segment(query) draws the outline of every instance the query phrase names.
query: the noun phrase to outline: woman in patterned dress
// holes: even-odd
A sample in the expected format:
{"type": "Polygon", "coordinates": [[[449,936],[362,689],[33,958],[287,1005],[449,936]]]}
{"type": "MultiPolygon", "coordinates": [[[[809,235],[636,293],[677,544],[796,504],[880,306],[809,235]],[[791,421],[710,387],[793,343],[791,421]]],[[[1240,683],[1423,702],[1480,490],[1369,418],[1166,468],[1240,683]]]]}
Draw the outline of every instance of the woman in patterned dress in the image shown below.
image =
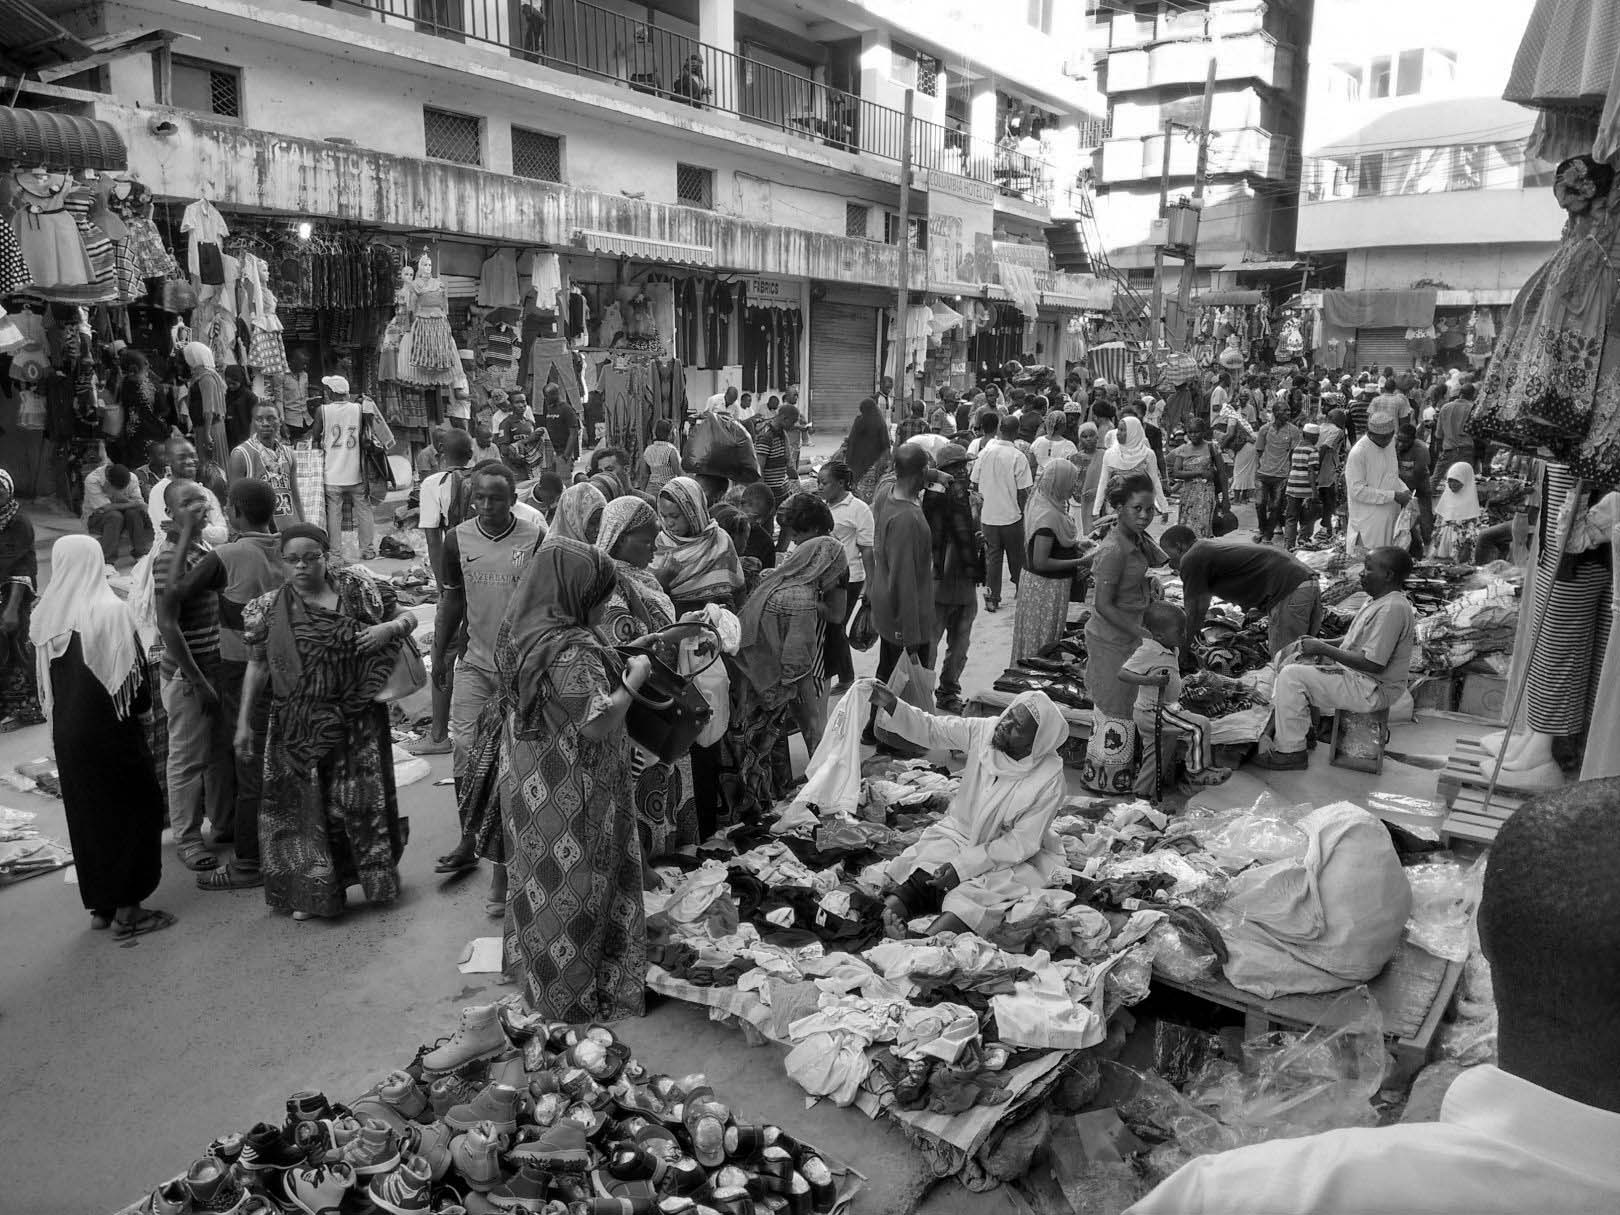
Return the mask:
{"type": "Polygon", "coordinates": [[[551,535],[531,559],[499,631],[494,652],[504,699],[512,706],[503,729],[500,790],[510,884],[505,929],[506,965],[521,977],[531,1009],[547,1020],[608,1022],[643,1014],[646,962],[641,852],[633,790],[632,747],[623,725],[633,696],[651,671],[645,655],[625,661],[591,629],[621,582],[613,561],[590,544],[551,535]]]}
{"type": "MultiPolygon", "coordinates": [[[[603,511],[596,546],[615,562],[619,585],[606,602],[595,628],[603,643],[622,647],[677,622],[672,600],[648,569],[661,526],[653,506],[634,496],[614,498],[603,511]]],[[[639,750],[633,758],[635,803],[640,822],[643,851],[649,862],[699,840],[690,756],[683,756],[673,764],[657,762],[639,750]]]]}
{"type": "Polygon", "coordinates": [[[373,581],[361,567],[329,570],[327,533],[312,524],[294,524],[279,533],[287,584],[244,605],[243,622],[249,658],[234,742],[238,757],[253,753],[252,707],[268,684],[273,694],[265,751],[260,826],[263,877],[267,904],[300,920],[341,914],[347,887],[358,882],[370,903],[390,904],[400,891],[397,866],[404,844],[394,782],[388,703],[375,699],[391,676],[402,640],[415,625],[409,613],[401,616],[391,587],[373,581]]]}
{"type": "Polygon", "coordinates": [[[43,722],[33,647],[29,640],[31,613],[37,591],[38,569],[33,525],[17,501],[10,473],[0,469],[0,733],[43,722]]]}

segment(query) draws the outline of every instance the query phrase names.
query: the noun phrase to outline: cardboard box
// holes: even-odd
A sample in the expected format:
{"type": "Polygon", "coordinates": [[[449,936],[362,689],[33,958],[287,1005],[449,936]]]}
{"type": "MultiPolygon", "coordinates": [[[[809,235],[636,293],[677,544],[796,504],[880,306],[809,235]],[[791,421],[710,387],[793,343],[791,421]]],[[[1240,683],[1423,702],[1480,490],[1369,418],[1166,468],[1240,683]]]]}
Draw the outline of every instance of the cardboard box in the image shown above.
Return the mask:
{"type": "Polygon", "coordinates": [[[1500,721],[1505,710],[1506,680],[1503,676],[1479,673],[1468,673],[1464,678],[1459,711],[1493,721],[1500,721]]]}

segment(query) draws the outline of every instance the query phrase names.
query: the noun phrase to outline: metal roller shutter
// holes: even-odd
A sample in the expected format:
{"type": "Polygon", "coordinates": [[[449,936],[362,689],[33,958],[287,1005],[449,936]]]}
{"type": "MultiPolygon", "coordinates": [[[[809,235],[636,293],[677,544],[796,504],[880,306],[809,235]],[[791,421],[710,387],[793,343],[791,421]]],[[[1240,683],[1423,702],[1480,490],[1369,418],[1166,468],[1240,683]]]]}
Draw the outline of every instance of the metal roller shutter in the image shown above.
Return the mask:
{"type": "Polygon", "coordinates": [[[843,434],[857,413],[860,400],[874,392],[877,362],[876,309],[868,306],[819,301],[811,304],[808,396],[810,419],[823,436],[834,437],[843,434]]]}
{"type": "Polygon", "coordinates": [[[1415,357],[1407,345],[1404,328],[1363,328],[1357,330],[1357,343],[1354,362],[1357,367],[1370,365],[1381,371],[1386,366],[1393,367],[1398,374],[1414,366],[1415,357]]]}

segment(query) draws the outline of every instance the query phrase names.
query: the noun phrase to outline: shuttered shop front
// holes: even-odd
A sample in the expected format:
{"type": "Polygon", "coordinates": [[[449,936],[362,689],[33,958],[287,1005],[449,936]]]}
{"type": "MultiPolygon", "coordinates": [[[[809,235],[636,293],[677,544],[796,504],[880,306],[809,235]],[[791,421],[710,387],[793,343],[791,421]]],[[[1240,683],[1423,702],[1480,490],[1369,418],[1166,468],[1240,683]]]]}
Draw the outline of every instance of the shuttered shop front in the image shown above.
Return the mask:
{"type": "Polygon", "coordinates": [[[877,377],[876,312],[874,306],[824,301],[812,301],[810,324],[810,373],[808,397],[811,419],[823,435],[841,435],[857,413],[860,399],[873,393],[877,377]]]}
{"type": "Polygon", "coordinates": [[[1358,328],[1354,363],[1358,367],[1370,365],[1380,370],[1387,366],[1393,367],[1398,373],[1414,366],[1415,357],[1407,343],[1405,328],[1358,328]]]}

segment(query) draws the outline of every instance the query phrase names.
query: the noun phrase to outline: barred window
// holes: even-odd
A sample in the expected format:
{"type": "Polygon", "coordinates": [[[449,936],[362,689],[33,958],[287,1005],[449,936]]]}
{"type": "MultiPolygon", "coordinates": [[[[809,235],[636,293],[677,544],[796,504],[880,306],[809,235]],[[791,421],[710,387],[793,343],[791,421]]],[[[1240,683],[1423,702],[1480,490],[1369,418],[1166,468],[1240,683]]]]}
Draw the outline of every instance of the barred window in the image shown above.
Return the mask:
{"type": "Polygon", "coordinates": [[[559,137],[515,126],[512,129],[512,147],[513,175],[541,181],[562,182],[562,141],[559,137]]]}
{"type": "Polygon", "coordinates": [[[242,69],[233,65],[176,55],[172,57],[172,102],[176,107],[230,119],[242,119],[242,69]]]}
{"type": "Polygon", "coordinates": [[[676,168],[677,184],[677,201],[685,205],[711,210],[714,205],[714,171],[708,168],[678,163],[676,168]]]}
{"type": "Polygon", "coordinates": [[[942,65],[939,60],[927,55],[919,55],[917,62],[917,81],[916,90],[921,95],[929,97],[937,97],[938,79],[942,65]]]}
{"type": "Polygon", "coordinates": [[[870,206],[863,204],[846,202],[846,236],[863,239],[867,239],[869,235],[869,228],[870,206]]]}
{"type": "Polygon", "coordinates": [[[429,158],[474,166],[482,165],[482,137],[481,121],[478,117],[424,107],[425,156],[429,158]]]}

